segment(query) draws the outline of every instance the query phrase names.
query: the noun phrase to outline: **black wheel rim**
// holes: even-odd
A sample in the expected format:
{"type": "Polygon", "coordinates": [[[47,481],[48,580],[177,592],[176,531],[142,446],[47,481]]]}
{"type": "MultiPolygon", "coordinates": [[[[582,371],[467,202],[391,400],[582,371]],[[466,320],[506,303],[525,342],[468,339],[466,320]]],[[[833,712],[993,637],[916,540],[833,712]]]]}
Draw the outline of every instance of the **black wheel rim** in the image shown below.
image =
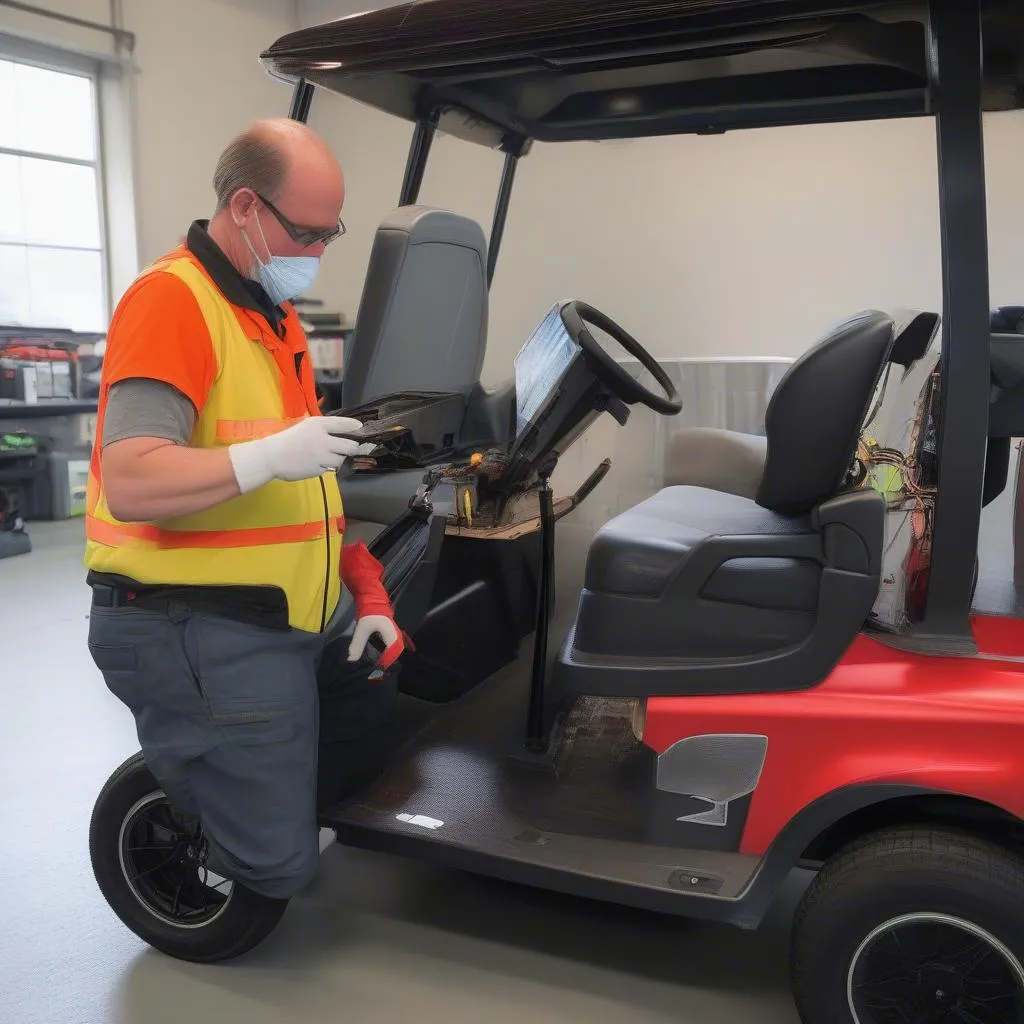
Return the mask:
{"type": "Polygon", "coordinates": [[[847,995],[854,1024],[1024,1024],[1024,969],[1016,956],[1000,940],[973,923],[943,914],[920,914],[906,915],[879,926],[866,938],[853,957],[848,976],[847,995]]]}
{"type": "Polygon", "coordinates": [[[213,874],[207,867],[208,845],[198,822],[174,811],[163,792],[154,792],[136,803],[125,817],[120,831],[119,854],[122,871],[129,888],[136,899],[149,913],[163,922],[179,928],[192,929],[208,926],[223,913],[231,899],[233,886],[231,882],[213,874]]]}

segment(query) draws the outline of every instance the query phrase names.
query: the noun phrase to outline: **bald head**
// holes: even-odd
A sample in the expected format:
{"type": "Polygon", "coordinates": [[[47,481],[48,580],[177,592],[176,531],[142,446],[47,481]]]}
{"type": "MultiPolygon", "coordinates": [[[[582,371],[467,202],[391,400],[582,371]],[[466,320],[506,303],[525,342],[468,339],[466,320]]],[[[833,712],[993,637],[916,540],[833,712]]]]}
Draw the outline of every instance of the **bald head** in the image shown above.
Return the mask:
{"type": "Polygon", "coordinates": [[[309,238],[336,236],[346,191],[341,167],[323,139],[304,124],[287,118],[260,120],[232,140],[219,159],[213,180],[218,206],[210,225],[210,234],[232,262],[243,274],[255,274],[255,262],[266,264],[274,256],[321,256],[325,246],[323,241],[309,242],[309,238]]]}
{"type": "Polygon", "coordinates": [[[306,125],[288,118],[274,118],[256,122],[230,142],[217,162],[213,182],[217,198],[217,212],[225,209],[240,189],[248,189],[274,202],[294,186],[301,188],[324,186],[344,189],[340,166],[324,141],[306,125]]]}

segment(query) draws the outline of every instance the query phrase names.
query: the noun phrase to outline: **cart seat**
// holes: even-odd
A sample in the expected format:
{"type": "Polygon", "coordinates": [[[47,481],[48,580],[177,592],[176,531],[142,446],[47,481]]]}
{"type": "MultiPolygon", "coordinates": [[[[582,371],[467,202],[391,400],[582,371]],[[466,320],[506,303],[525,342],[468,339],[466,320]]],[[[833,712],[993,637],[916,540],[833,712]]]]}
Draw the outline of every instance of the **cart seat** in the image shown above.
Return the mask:
{"type": "MultiPolygon", "coordinates": [[[[678,574],[686,574],[691,554],[711,538],[763,536],[794,537],[815,533],[809,516],[786,517],[765,509],[747,498],[703,488],[669,487],[609,522],[594,540],[589,555],[585,585],[592,592],[657,599],[678,574]]],[[[792,624],[799,633],[816,607],[822,567],[816,561],[794,558],[743,558],[727,561],[697,588],[705,601],[745,604],[749,607],[796,612],[792,624]]],[[[725,653],[714,636],[718,631],[707,631],[691,620],[684,623],[672,623],[668,645],[676,643],[680,629],[694,632],[690,650],[706,647],[712,655],[725,653]]],[[[730,639],[728,653],[735,653],[737,646],[759,646],[762,641],[756,636],[742,635],[730,639]]],[[[792,640],[792,630],[784,627],[789,616],[781,616],[778,646],[792,640]]],[[[650,637],[637,637],[630,653],[643,654],[648,648],[650,637]]]]}
{"type": "Polygon", "coordinates": [[[777,388],[766,414],[767,458],[755,499],[701,487],[670,487],[607,523],[592,543],[575,623],[558,658],[554,683],[565,692],[618,697],[764,691],[810,687],[827,675],[866,620],[878,593],[883,538],[884,502],[873,489],[848,486],[859,432],[897,336],[892,318],[872,311],[847,321],[795,362],[777,388]]]}
{"type": "MultiPolygon", "coordinates": [[[[678,431],[670,438],[665,459],[665,482],[667,486],[684,485],[705,487],[755,499],[762,478],[767,457],[767,439],[763,436],[718,428],[694,427],[678,431]]],[[[938,330],[940,319],[939,314],[928,312],[904,311],[893,347],[892,360],[905,366],[920,358],[931,344],[938,330]]],[[[993,331],[998,313],[1008,320],[1013,314],[997,310],[993,317],[993,331]]]]}
{"type": "MultiPolygon", "coordinates": [[[[479,379],[485,354],[488,324],[487,245],[482,228],[475,220],[444,210],[421,206],[405,206],[394,211],[382,221],[375,238],[350,348],[347,354],[342,394],[343,413],[405,391],[460,394],[465,402],[460,418],[470,416],[465,406],[482,401],[479,379]]],[[[422,481],[423,469],[411,469],[380,476],[356,474],[343,482],[347,518],[384,527],[402,514],[422,481]]],[[[417,440],[442,447],[442,438],[422,437],[417,440]]]]}
{"type": "Polygon", "coordinates": [[[720,428],[694,427],[676,431],[668,441],[665,459],[665,481],[668,486],[679,485],[699,486],[752,498],[756,495],[767,456],[767,439],[763,436],[720,428]]]}
{"type": "Polygon", "coordinates": [[[487,246],[482,227],[473,220],[442,209],[419,206],[397,208],[382,222],[376,234],[345,370],[343,389],[344,408],[356,408],[388,395],[409,391],[469,394],[478,384],[485,354],[488,321],[487,246]]]}

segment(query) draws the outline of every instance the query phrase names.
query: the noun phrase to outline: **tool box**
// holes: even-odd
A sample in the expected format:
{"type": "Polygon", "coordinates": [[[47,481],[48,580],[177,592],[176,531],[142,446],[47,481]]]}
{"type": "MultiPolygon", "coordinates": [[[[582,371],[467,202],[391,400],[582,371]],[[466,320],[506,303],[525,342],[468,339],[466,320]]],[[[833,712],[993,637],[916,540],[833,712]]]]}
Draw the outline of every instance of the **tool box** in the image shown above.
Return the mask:
{"type": "Polygon", "coordinates": [[[69,400],[75,395],[74,354],[60,349],[37,346],[9,346],[0,349],[0,398],[35,404],[40,401],[69,400]]]}

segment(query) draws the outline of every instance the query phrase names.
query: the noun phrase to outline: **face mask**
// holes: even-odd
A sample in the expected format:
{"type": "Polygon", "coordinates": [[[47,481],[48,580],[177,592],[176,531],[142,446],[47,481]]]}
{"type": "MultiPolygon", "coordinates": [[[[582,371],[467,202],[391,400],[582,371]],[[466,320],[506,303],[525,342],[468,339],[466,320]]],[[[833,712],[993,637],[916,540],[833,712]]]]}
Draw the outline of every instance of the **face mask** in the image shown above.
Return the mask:
{"type": "MultiPolygon", "coordinates": [[[[279,305],[304,293],[314,282],[318,273],[320,262],[319,257],[270,255],[269,262],[263,264],[247,232],[243,228],[243,235],[255,259],[254,279],[262,286],[274,304],[279,305]]],[[[265,249],[270,253],[257,212],[256,220],[265,249]]]]}

